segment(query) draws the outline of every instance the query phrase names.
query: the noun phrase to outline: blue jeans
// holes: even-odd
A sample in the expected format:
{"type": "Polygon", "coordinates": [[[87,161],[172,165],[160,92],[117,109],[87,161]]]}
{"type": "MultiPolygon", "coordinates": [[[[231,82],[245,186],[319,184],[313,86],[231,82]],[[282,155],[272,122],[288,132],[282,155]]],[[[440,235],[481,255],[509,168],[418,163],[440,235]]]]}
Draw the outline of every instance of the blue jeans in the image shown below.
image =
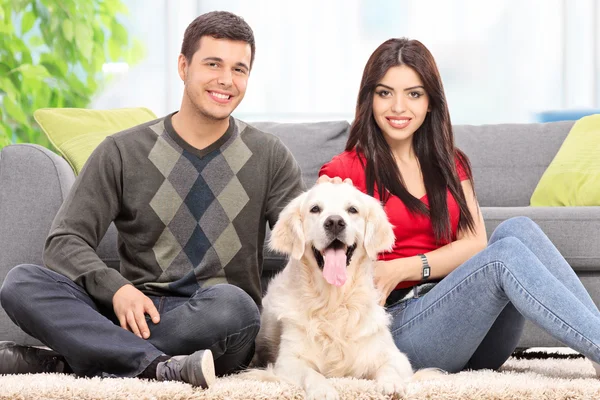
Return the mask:
{"type": "Polygon", "coordinates": [[[9,271],[0,291],[0,302],[9,317],[23,330],[57,352],[63,355],[76,374],[90,376],[106,374],[115,376],[130,377],[139,375],[153,360],[162,355],[187,355],[202,349],[210,349],[214,355],[216,374],[221,375],[229,373],[249,363],[254,353],[254,341],[259,329],[260,317],[258,308],[249,295],[236,286],[225,284],[199,289],[191,298],[150,296],[161,316],[160,322],[155,325],[146,317],[151,335],[147,341],[120,327],[112,308],[105,309],[94,302],[83,288],[64,276],[43,267],[32,265],[20,265],[9,271]]]}
{"type": "Polygon", "coordinates": [[[388,307],[388,311],[393,317],[391,330],[397,347],[408,356],[414,368],[436,367],[451,372],[457,372],[464,369],[499,368],[516,348],[521,335],[525,318],[538,325],[558,340],[596,362],[600,362],[600,312],[572,269],[549,239],[533,221],[524,216],[507,220],[500,224],[491,236],[488,247],[458,267],[422,297],[405,301],[388,307]]]}

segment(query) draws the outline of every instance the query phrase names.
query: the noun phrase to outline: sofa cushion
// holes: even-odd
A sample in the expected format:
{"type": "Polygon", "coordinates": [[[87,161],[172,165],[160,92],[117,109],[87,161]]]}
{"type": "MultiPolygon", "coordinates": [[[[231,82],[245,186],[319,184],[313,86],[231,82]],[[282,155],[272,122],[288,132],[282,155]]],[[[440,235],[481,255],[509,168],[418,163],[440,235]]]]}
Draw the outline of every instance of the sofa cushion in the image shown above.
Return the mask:
{"type": "Polygon", "coordinates": [[[476,192],[481,206],[528,206],[533,192],[540,178],[556,154],[574,122],[567,121],[539,124],[505,124],[476,126],[466,125],[458,125],[453,127],[457,146],[466,153],[472,164],[476,192]]]}
{"type": "Polygon", "coordinates": [[[600,114],[582,118],[575,123],[558,152],[544,173],[532,195],[531,200],[531,206],[600,206],[600,145],[600,114]]]}
{"type": "Polygon", "coordinates": [[[106,136],[157,118],[151,111],[145,108],[127,108],[108,110],[95,110],[71,108],[45,108],[34,111],[34,116],[37,122],[46,134],[52,144],[58,149],[74,170],[77,175],[93,151],[106,136]]]}
{"type": "Polygon", "coordinates": [[[598,243],[598,237],[600,233],[600,207],[483,207],[482,211],[487,231],[489,237],[493,231],[502,221],[515,216],[527,216],[537,223],[558,249],[575,271],[580,272],[600,271],[600,247],[598,243]]]}

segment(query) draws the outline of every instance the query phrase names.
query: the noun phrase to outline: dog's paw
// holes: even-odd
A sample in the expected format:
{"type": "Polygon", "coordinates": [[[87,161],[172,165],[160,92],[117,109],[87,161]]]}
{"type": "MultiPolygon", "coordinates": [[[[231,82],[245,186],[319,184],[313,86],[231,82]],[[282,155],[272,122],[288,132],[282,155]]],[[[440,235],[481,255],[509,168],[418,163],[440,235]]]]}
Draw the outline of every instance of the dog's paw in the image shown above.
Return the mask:
{"type": "Polygon", "coordinates": [[[376,381],[377,390],[381,393],[385,395],[390,395],[397,394],[403,396],[405,393],[405,388],[407,381],[396,375],[386,376],[378,378],[376,381]]]}
{"type": "Polygon", "coordinates": [[[413,370],[408,358],[402,354],[402,357],[396,358],[394,364],[394,368],[396,372],[401,380],[406,380],[410,379],[413,375],[413,370]]]}
{"type": "Polygon", "coordinates": [[[339,394],[333,386],[329,384],[321,384],[317,386],[311,387],[306,389],[306,400],[339,400],[339,394]]]}

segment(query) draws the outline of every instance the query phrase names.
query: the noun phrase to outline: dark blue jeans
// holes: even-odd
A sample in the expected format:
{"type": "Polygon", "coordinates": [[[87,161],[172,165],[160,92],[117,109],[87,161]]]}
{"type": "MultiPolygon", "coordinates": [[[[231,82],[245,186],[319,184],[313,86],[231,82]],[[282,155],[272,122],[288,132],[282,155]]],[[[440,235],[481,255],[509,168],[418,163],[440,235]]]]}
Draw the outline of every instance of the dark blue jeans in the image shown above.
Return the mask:
{"type": "Polygon", "coordinates": [[[105,374],[126,377],[138,376],[159,355],[187,355],[202,349],[210,349],[214,355],[216,374],[221,375],[230,373],[247,365],[253,356],[255,339],[260,325],[260,314],[257,306],[248,294],[236,286],[225,284],[199,289],[191,298],[150,296],[161,316],[160,322],[156,325],[147,319],[151,334],[149,339],[145,340],[120,327],[113,310],[101,307],[92,300],[84,289],[66,277],[43,267],[32,265],[20,265],[9,271],[0,291],[0,303],[13,322],[24,331],[64,356],[75,373],[79,375],[91,376],[105,374]]]}

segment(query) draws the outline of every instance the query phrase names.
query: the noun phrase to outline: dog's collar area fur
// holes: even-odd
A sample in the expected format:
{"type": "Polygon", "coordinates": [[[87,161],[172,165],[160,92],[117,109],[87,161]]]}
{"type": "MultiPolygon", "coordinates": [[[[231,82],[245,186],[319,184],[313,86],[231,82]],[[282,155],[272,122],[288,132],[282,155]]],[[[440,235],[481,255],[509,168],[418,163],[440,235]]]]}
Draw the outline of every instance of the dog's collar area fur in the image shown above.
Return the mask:
{"type": "MultiPolygon", "coordinates": [[[[321,253],[322,252],[318,250],[313,246],[311,246],[313,251],[314,256],[317,262],[319,269],[323,270],[324,266],[324,259],[321,253]]],[[[346,255],[346,266],[349,266],[353,254],[356,248],[356,243],[347,248],[346,255]]],[[[346,246],[344,243],[337,239],[336,239],[328,245],[326,249],[332,248],[334,249],[338,249],[342,248],[346,246]]]]}

